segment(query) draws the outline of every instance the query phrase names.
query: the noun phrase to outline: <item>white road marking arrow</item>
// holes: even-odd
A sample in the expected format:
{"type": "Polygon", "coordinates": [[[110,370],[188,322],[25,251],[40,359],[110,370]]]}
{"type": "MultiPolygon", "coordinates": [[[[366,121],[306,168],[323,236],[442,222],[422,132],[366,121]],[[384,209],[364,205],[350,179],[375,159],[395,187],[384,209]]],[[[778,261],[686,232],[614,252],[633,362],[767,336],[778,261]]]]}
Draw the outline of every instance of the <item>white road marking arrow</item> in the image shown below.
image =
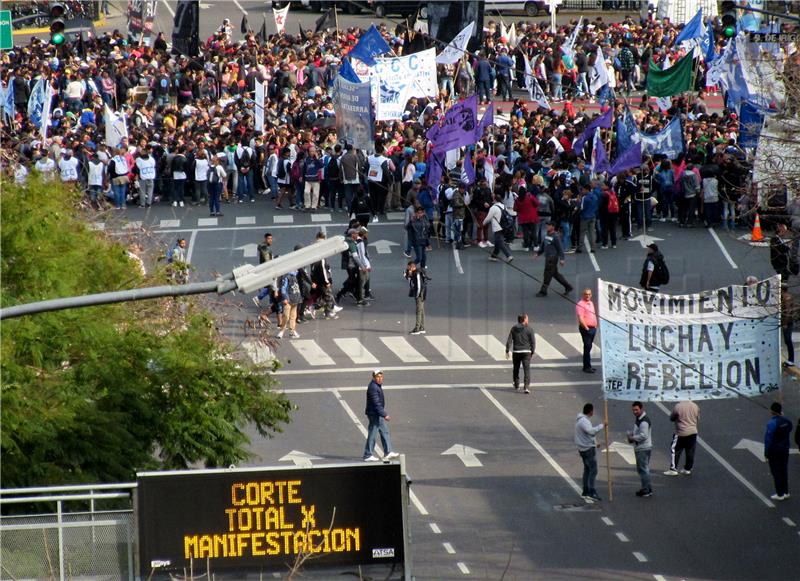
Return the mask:
{"type": "Polygon", "coordinates": [[[369,246],[374,246],[378,254],[387,254],[392,253],[391,246],[399,246],[400,244],[387,240],[378,240],[367,245],[369,246]]]}
{"type": "Polygon", "coordinates": [[[608,448],[609,451],[618,453],[623,459],[626,462],[630,465],[635,465],[636,462],[633,447],[632,445],[619,442],[612,442],[608,448]]]}
{"type": "Polygon", "coordinates": [[[646,248],[648,245],[653,243],[657,241],[663,241],[664,239],[659,238],[649,235],[640,234],[639,236],[633,237],[628,240],[630,242],[639,242],[642,248],[646,248]]]}
{"type": "Polygon", "coordinates": [[[440,454],[443,455],[455,455],[464,463],[465,467],[478,467],[482,466],[481,461],[477,458],[476,454],[486,454],[486,452],[460,444],[456,444],[440,454]]]}
{"type": "MultiPolygon", "coordinates": [[[[764,444],[761,442],[755,441],[748,439],[742,439],[732,448],[735,450],[743,449],[748,451],[754,455],[758,459],[762,462],[767,462],[763,455],[764,449],[764,444]]],[[[790,449],[790,454],[800,454],[800,450],[793,448],[790,449]]]]}
{"type": "Polygon", "coordinates": [[[296,466],[306,468],[312,467],[312,460],[323,459],[320,457],[314,456],[301,451],[293,450],[278,460],[281,461],[292,461],[296,466]]]}
{"type": "Polygon", "coordinates": [[[253,243],[234,248],[237,250],[243,250],[243,257],[246,258],[257,257],[257,252],[258,244],[253,243]]]}

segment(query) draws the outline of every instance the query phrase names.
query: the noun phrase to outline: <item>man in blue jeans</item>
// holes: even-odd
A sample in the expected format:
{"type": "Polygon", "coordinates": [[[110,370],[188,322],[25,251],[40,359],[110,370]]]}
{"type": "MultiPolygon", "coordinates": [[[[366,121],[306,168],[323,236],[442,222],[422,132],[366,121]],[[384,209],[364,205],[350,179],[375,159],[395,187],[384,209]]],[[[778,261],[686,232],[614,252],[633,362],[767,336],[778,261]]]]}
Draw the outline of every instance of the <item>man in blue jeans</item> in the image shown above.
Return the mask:
{"type": "Polygon", "coordinates": [[[590,419],[593,415],[593,404],[587,402],[583,407],[583,411],[576,417],[574,440],[583,462],[582,497],[588,500],[595,501],[601,501],[595,487],[595,480],[598,473],[596,455],[597,446],[596,435],[606,426],[605,421],[593,427],[590,419]]]}
{"type": "Polygon", "coordinates": [[[639,474],[641,482],[641,488],[636,492],[636,496],[643,497],[649,497],[653,494],[649,467],[652,449],[651,424],[649,416],[647,416],[642,403],[636,400],[632,405],[632,412],[635,418],[635,422],[633,430],[628,431],[627,438],[629,443],[634,444],[634,451],[637,473],[639,474]]]}
{"type": "Polygon", "coordinates": [[[367,439],[363,456],[363,460],[367,462],[376,462],[381,460],[374,452],[377,434],[380,434],[381,442],[384,452],[384,461],[399,457],[399,453],[393,451],[391,443],[388,424],[391,419],[385,409],[385,399],[382,387],[383,373],[379,368],[373,372],[372,380],[367,389],[365,412],[369,421],[367,439]]]}

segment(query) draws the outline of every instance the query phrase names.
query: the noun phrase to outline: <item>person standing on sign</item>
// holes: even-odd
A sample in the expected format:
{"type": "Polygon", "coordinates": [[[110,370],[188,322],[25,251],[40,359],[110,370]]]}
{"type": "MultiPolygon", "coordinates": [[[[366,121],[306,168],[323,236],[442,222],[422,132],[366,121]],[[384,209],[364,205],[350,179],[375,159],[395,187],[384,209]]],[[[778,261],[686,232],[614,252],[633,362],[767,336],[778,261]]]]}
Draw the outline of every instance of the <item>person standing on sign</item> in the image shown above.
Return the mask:
{"type": "Polygon", "coordinates": [[[646,414],[643,405],[639,400],[632,403],[632,412],[635,418],[634,428],[628,431],[627,438],[628,442],[634,444],[634,451],[637,471],[641,480],[641,488],[636,492],[636,496],[643,497],[649,497],[653,495],[649,466],[652,449],[651,424],[650,418],[646,414]]]}
{"type": "Polygon", "coordinates": [[[590,419],[593,415],[593,404],[587,402],[583,407],[583,411],[577,415],[575,426],[575,433],[574,440],[583,462],[582,497],[594,501],[602,501],[595,488],[595,480],[598,472],[596,456],[597,445],[596,436],[606,425],[605,421],[593,427],[590,419]]]}
{"type": "Polygon", "coordinates": [[[583,292],[581,300],[576,305],[576,313],[579,329],[583,344],[583,366],[582,371],[586,373],[595,373],[596,369],[591,366],[591,351],[596,333],[598,323],[596,313],[595,306],[592,300],[592,289],[586,288],[583,292]]]}
{"type": "Polygon", "coordinates": [[[677,403],[674,407],[669,419],[675,423],[675,428],[670,449],[670,468],[663,473],[668,476],[675,476],[679,474],[678,468],[681,452],[685,449],[686,455],[684,467],[679,473],[687,475],[692,473],[698,430],[698,425],[700,410],[695,402],[685,400],[677,403]]]}
{"type": "Polygon", "coordinates": [[[778,402],[773,402],[770,407],[772,416],[766,427],[764,455],[769,464],[770,471],[774,480],[775,492],[770,498],[774,500],[787,500],[790,496],[788,489],[788,465],[790,446],[790,437],[792,430],[792,422],[782,415],[782,405],[778,402]]]}
{"type": "Polygon", "coordinates": [[[521,365],[523,369],[524,381],[523,393],[529,394],[530,378],[530,361],[532,356],[535,351],[535,337],[531,327],[529,325],[529,318],[526,312],[518,316],[518,323],[512,327],[507,338],[505,355],[507,359],[513,352],[513,385],[515,390],[519,391],[519,370],[521,365]]]}
{"type": "Polygon", "coordinates": [[[376,436],[380,434],[381,442],[384,452],[384,461],[399,457],[399,453],[393,451],[391,443],[388,423],[391,419],[385,408],[385,398],[382,386],[383,378],[383,372],[377,368],[373,373],[372,380],[367,388],[365,412],[369,421],[368,434],[363,456],[363,460],[367,462],[376,462],[381,460],[375,455],[374,450],[376,442],[376,436]]]}

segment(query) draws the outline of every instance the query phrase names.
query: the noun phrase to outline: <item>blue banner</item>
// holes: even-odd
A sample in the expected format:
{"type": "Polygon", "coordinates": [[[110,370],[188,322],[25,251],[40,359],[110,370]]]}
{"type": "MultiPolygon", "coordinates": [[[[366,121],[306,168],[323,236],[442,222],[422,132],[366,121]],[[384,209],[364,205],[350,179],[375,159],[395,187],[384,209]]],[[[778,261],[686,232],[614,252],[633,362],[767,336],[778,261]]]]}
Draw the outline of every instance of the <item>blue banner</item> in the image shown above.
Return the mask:
{"type": "Polygon", "coordinates": [[[355,148],[370,151],[374,151],[374,139],[373,120],[370,90],[370,83],[353,83],[338,75],[336,82],[336,88],[334,102],[336,118],[337,135],[339,139],[352,144],[355,148]]]}
{"type": "Polygon", "coordinates": [[[41,116],[44,105],[45,87],[46,80],[39,78],[36,81],[29,97],[27,108],[28,116],[32,123],[37,127],[41,125],[41,116]]]}
{"type": "Polygon", "coordinates": [[[685,144],[682,124],[679,117],[674,117],[664,129],[658,133],[653,135],[639,133],[639,138],[642,144],[642,154],[647,155],[662,154],[672,160],[676,159],[679,155],[685,151],[685,144]]]}
{"type": "Polygon", "coordinates": [[[343,59],[339,70],[339,74],[346,80],[352,83],[360,83],[361,81],[351,64],[348,58],[343,59]]]}
{"type": "Polygon", "coordinates": [[[760,108],[749,101],[745,101],[741,103],[739,118],[739,134],[738,145],[744,148],[756,148],[764,119],[764,114],[760,108]]]}
{"type": "Polygon", "coordinates": [[[477,115],[477,94],[461,102],[456,103],[449,108],[441,122],[432,126],[426,134],[427,139],[433,143],[433,152],[443,153],[465,145],[470,145],[475,143],[476,130],[478,126],[477,115]]]}

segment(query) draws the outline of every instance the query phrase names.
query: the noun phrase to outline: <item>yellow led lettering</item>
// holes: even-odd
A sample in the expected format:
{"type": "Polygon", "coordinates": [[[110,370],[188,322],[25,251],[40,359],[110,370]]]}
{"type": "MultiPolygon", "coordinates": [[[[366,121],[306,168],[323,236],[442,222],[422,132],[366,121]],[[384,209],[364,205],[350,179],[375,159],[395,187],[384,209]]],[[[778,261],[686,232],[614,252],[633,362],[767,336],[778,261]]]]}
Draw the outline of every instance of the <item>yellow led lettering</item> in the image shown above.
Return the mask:
{"type": "Polygon", "coordinates": [[[278,481],[274,483],[278,490],[278,499],[279,504],[283,504],[285,501],[284,497],[286,485],[287,483],[284,481],[278,481]]]}
{"type": "Polygon", "coordinates": [[[213,538],[209,535],[202,535],[199,540],[199,551],[198,558],[205,559],[213,556],[213,538]]]}
{"type": "Polygon", "coordinates": [[[261,483],[261,504],[274,504],[273,495],[273,482],[266,481],[261,483]]]}
{"type": "Polygon", "coordinates": [[[290,554],[290,544],[293,534],[292,532],[287,532],[285,531],[280,534],[283,539],[284,553],[286,554],[290,554]]]}
{"type": "Polygon", "coordinates": [[[238,529],[241,531],[249,531],[252,527],[252,517],[251,512],[249,508],[244,508],[239,510],[237,515],[238,519],[238,529]]]}
{"type": "Polygon", "coordinates": [[[301,524],[301,529],[311,529],[316,528],[315,511],[315,505],[307,506],[301,504],[301,511],[303,516],[301,524]]]}
{"type": "Polygon", "coordinates": [[[231,486],[232,505],[237,506],[244,506],[244,500],[241,500],[237,495],[237,491],[242,491],[245,487],[240,483],[236,483],[231,486]]]}
{"type": "Polygon", "coordinates": [[[294,529],[294,523],[286,522],[285,517],[285,507],[281,506],[280,508],[279,506],[280,526],[281,529],[294,529]]]}
{"type": "Polygon", "coordinates": [[[252,546],[252,554],[255,556],[266,556],[266,551],[264,548],[264,533],[254,533],[251,538],[252,546]]]}
{"type": "Polygon", "coordinates": [[[356,528],[357,529],[347,529],[347,550],[348,552],[352,550],[356,551],[360,551],[360,529],[356,528]],[[351,545],[351,539],[354,542],[351,545]]]}
{"type": "Polygon", "coordinates": [[[198,535],[185,535],[184,538],[184,559],[194,559],[198,558],[198,535]]]}
{"type": "Polygon", "coordinates": [[[238,556],[242,556],[244,554],[244,550],[248,547],[250,535],[245,533],[240,533],[236,535],[236,549],[238,556]]]}
{"type": "Polygon", "coordinates": [[[343,529],[334,529],[331,533],[331,545],[334,552],[341,552],[345,550],[345,537],[343,529]]]}
{"type": "Polygon", "coordinates": [[[306,546],[307,536],[303,531],[299,531],[294,534],[293,541],[293,553],[298,554],[306,552],[306,546]]]}
{"type": "Polygon", "coordinates": [[[235,531],[235,516],[238,510],[234,508],[229,508],[224,510],[228,518],[228,531],[235,531]]]}
{"type": "Polygon", "coordinates": [[[299,495],[299,489],[301,485],[301,480],[292,480],[287,482],[287,495],[288,503],[293,504],[300,504],[302,500],[299,495]]]}
{"type": "Polygon", "coordinates": [[[212,536],[213,544],[213,558],[222,557],[228,557],[228,549],[227,534],[216,534],[212,536]]]}
{"type": "Polygon", "coordinates": [[[246,501],[247,505],[255,505],[260,504],[259,500],[260,500],[259,488],[258,483],[252,482],[245,485],[246,497],[246,501]]]}
{"type": "Polygon", "coordinates": [[[276,555],[280,554],[279,533],[275,532],[269,532],[266,536],[268,547],[267,551],[268,555],[276,555]]]}
{"type": "Polygon", "coordinates": [[[315,540],[315,538],[321,536],[320,532],[316,530],[309,530],[307,537],[307,548],[310,553],[321,552],[321,546],[319,546],[319,541],[315,540]]]}

